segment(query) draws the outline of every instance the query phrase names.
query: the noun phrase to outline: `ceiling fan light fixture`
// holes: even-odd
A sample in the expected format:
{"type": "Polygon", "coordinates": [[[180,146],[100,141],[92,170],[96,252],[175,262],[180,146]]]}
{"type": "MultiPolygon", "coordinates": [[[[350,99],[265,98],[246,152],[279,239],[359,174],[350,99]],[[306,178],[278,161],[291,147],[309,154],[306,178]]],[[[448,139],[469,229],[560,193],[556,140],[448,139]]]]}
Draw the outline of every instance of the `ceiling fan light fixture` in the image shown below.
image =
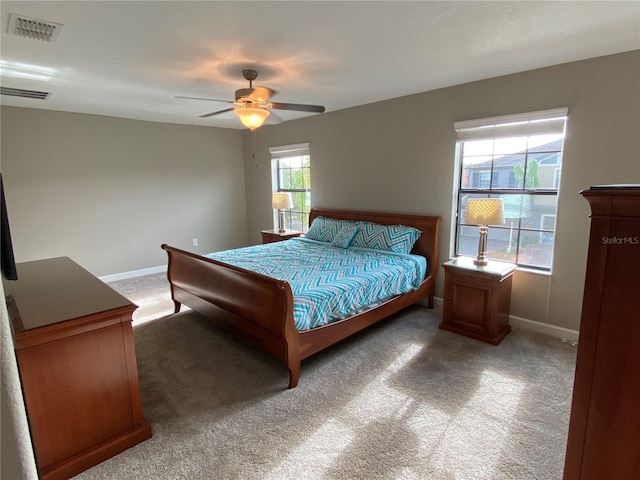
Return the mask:
{"type": "Polygon", "coordinates": [[[257,71],[253,70],[243,70],[243,75],[249,82],[249,88],[238,89],[235,93],[235,101],[210,99],[198,97],[176,96],[175,98],[199,100],[208,100],[233,104],[236,106],[207,113],[203,115],[199,115],[199,118],[207,118],[228,112],[233,110],[244,126],[253,131],[257,128],[261,127],[263,123],[270,114],[269,109],[284,110],[312,113],[323,113],[325,110],[325,106],[288,103],[276,103],[269,100],[271,96],[278,92],[266,87],[258,86],[254,88],[252,83],[257,77],[257,71]]]}
{"type": "Polygon", "coordinates": [[[236,108],[234,111],[239,118],[243,125],[244,125],[252,131],[261,126],[266,118],[270,115],[270,112],[264,108],[243,106],[244,107],[236,108]]]}

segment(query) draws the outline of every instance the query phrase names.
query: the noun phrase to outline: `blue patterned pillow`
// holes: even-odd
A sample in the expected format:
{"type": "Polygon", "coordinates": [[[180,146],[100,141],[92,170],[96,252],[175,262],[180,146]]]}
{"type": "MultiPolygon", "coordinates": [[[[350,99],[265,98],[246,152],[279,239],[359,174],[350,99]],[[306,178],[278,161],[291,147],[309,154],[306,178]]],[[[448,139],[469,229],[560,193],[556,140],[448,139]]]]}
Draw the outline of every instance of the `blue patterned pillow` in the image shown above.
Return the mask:
{"type": "Polygon", "coordinates": [[[343,221],[324,217],[318,215],[313,221],[308,231],[306,232],[305,237],[313,240],[331,243],[343,226],[343,221]]]}
{"type": "Polygon", "coordinates": [[[359,247],[376,249],[408,254],[412,249],[414,244],[420,236],[422,232],[412,227],[401,225],[392,225],[386,226],[368,222],[362,222],[358,225],[360,227],[351,244],[353,247],[359,247]]]}
{"type": "Polygon", "coordinates": [[[359,228],[357,224],[353,223],[348,223],[344,225],[335,237],[331,244],[334,246],[342,248],[348,248],[352,240],[355,236],[359,228]]]}

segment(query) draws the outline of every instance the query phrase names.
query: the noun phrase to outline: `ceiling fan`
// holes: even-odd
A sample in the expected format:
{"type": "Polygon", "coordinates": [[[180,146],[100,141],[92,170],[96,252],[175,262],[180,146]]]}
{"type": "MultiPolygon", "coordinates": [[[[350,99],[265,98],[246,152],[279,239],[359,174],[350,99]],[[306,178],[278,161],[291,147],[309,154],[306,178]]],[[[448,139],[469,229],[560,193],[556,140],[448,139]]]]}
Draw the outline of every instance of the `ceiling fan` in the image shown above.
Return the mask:
{"type": "Polygon", "coordinates": [[[266,87],[257,86],[253,88],[253,81],[258,77],[258,71],[247,69],[242,71],[243,77],[249,81],[249,88],[242,88],[235,91],[235,101],[225,100],[220,100],[197,97],[181,96],[177,96],[174,98],[214,101],[230,103],[236,106],[198,116],[201,118],[205,118],[224,113],[230,111],[234,111],[244,125],[251,130],[258,128],[270,114],[269,109],[273,109],[308,112],[315,113],[322,113],[326,110],[324,106],[274,102],[269,101],[270,97],[277,92],[266,87]]]}

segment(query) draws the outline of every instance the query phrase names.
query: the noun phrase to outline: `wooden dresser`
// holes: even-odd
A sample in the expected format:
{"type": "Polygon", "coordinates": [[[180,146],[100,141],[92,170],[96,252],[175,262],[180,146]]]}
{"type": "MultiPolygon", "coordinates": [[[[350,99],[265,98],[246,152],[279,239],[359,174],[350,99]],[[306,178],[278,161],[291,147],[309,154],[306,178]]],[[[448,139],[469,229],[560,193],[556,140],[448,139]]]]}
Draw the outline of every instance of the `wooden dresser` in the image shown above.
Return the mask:
{"type": "Polygon", "coordinates": [[[61,257],[17,264],[18,282],[5,281],[4,287],[13,328],[15,349],[38,471],[42,479],[66,479],[151,437],[151,429],[142,414],[131,320],[136,306],[68,258],[61,257]]]}
{"type": "Polygon", "coordinates": [[[591,206],[591,226],[573,396],[564,473],[564,480],[599,480],[603,479],[636,480],[640,477],[640,338],[640,185],[630,186],[593,187],[581,193],[591,206]]]}

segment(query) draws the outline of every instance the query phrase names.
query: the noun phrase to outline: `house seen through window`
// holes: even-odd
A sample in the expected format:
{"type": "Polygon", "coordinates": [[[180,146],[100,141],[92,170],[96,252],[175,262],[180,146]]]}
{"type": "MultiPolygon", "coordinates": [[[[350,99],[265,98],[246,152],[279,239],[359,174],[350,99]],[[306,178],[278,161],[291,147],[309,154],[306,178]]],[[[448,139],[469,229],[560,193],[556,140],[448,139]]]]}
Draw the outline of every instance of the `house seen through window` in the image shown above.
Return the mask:
{"type": "Polygon", "coordinates": [[[489,259],[513,262],[524,267],[545,270],[551,270],[554,243],[557,207],[557,197],[560,185],[563,147],[567,114],[566,108],[540,112],[455,123],[457,135],[456,162],[458,173],[455,187],[457,191],[455,250],[456,255],[477,256],[479,233],[478,226],[465,224],[466,203],[471,198],[499,198],[503,200],[505,223],[501,225],[491,225],[488,232],[487,255],[489,259]]]}
{"type": "MultiPolygon", "coordinates": [[[[310,163],[309,144],[299,144],[269,148],[272,160],[272,178],[273,192],[290,192],[293,200],[293,208],[285,210],[285,224],[288,229],[306,232],[308,228],[311,189],[310,182],[310,163]]],[[[278,226],[277,212],[274,212],[274,229],[278,226]]]]}

